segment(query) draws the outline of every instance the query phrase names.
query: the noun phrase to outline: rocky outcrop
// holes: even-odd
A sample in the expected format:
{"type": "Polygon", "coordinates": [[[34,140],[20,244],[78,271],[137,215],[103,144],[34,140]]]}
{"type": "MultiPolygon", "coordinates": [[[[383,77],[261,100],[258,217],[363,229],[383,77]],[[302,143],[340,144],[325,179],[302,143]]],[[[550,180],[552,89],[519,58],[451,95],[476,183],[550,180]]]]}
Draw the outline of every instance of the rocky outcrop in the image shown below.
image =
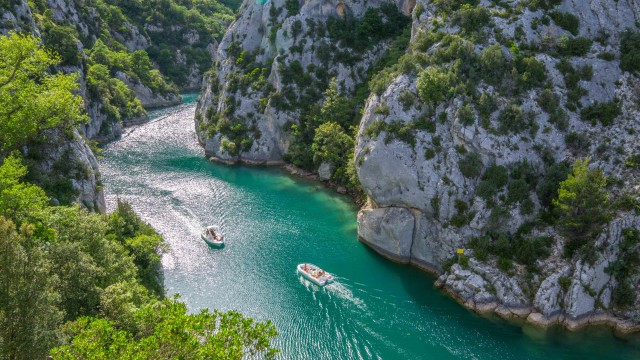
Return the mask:
{"type": "MultiPolygon", "coordinates": [[[[536,264],[541,273],[532,275],[523,267],[507,272],[498,269],[497,257],[478,262],[470,249],[464,254],[469,264],[447,266],[459,248],[465,248],[470,240],[490,232],[514,233],[521,225],[534,221],[543,204],[536,185],[529,186],[522,201],[513,200],[514,190],[503,184],[490,197],[486,192],[488,168],[503,166],[510,184],[518,179],[518,171],[530,168],[533,183],[542,182],[552,163],[591,156],[591,165],[620,180],[619,187],[611,189],[612,195],[626,193],[638,200],[640,173],[623,162],[635,154],[640,123],[640,111],[635,103],[640,95],[640,78],[621,70],[618,62],[620,36],[628,28],[635,29],[640,18],[640,5],[634,1],[564,1],[554,10],[576,15],[579,20],[578,36],[595,40],[583,54],[570,53],[561,57],[561,42],[575,37],[546,16],[550,11],[524,8],[521,14],[510,16],[491,16],[500,12],[509,13],[508,6],[486,12],[493,27],[485,28],[473,36],[486,36],[483,41],[475,43],[454,15],[446,18],[432,1],[418,0],[413,15],[412,47],[415,58],[433,56],[432,60],[416,61],[416,69],[397,73],[384,92],[371,95],[366,105],[357,138],[355,160],[359,178],[370,201],[358,216],[359,239],[393,260],[407,262],[440,274],[437,284],[469,307],[481,311],[492,311],[507,317],[520,317],[541,325],[560,324],[573,328],[590,323],[608,323],[626,330],[637,329],[639,303],[623,309],[613,304],[612,294],[618,285],[607,269],[618,257],[622,228],[640,228],[637,215],[620,211],[595,242],[598,256],[594,263],[562,257],[563,238],[550,226],[541,226],[533,231],[553,236],[556,242],[552,255],[536,264]],[[447,99],[431,102],[418,91],[419,73],[429,67],[445,69],[468,64],[455,64],[456,58],[441,60],[449,45],[438,32],[461,35],[462,43],[470,43],[471,52],[479,55],[489,46],[498,46],[505,59],[516,59],[518,49],[506,45],[510,40],[525,48],[535,61],[543,65],[547,83],[516,91],[499,90],[506,84],[487,81],[488,74],[475,75],[474,96],[464,95],[464,90],[456,91],[447,99]],[[619,104],[620,113],[609,125],[597,118],[588,120],[581,109],[599,103],[619,104]],[[518,114],[530,118],[513,129],[505,129],[506,108],[513,105],[518,114]],[[547,103],[540,98],[545,87],[558,96],[556,114],[549,114],[547,103]],[[566,63],[576,72],[583,71],[587,74],[571,85],[566,63]],[[490,111],[481,109],[479,98],[495,100],[490,111]],[[613,58],[597,55],[609,52],[613,58]],[[588,139],[581,144],[575,138],[588,139]],[[401,126],[404,136],[397,132],[401,126]]],[[[640,298],[640,288],[634,285],[633,290],[640,298]]],[[[484,0],[479,6],[489,6],[484,0]]]]}
{"type": "Polygon", "coordinates": [[[77,131],[69,136],[57,130],[48,130],[43,141],[30,145],[24,149],[25,158],[29,160],[30,180],[44,188],[52,198],[54,204],[75,202],[91,211],[106,212],[106,206],[100,178],[100,173],[97,159],[83,138],[77,131]]]}
{"type": "Polygon", "coordinates": [[[358,222],[361,226],[362,231],[359,232],[360,239],[368,244],[377,251],[401,263],[408,263],[411,258],[411,249],[415,222],[415,218],[411,211],[405,208],[397,207],[385,207],[387,208],[361,210],[358,216],[358,222]]]}
{"type": "Polygon", "coordinates": [[[135,92],[136,96],[141,102],[143,107],[148,108],[146,109],[152,108],[172,106],[180,104],[182,100],[179,95],[172,93],[162,94],[154,91],[140,82],[134,79],[130,76],[122,72],[117,72],[115,77],[122,81],[131,89],[135,92]]]}
{"type": "Polygon", "coordinates": [[[301,2],[298,13],[291,13],[285,7],[285,0],[273,0],[263,5],[246,0],[240,9],[238,18],[228,29],[217,50],[216,63],[211,74],[206,77],[196,113],[196,126],[199,140],[210,157],[227,162],[239,161],[270,164],[281,163],[290,145],[289,125],[298,121],[302,107],[299,103],[301,99],[292,99],[292,94],[297,93],[302,96],[303,91],[311,100],[303,100],[320,103],[322,98],[316,95],[323,92],[328,84],[314,75],[326,71],[330,77],[335,77],[343,93],[351,93],[364,79],[365,73],[388,46],[384,42],[370,48],[355,58],[351,64],[325,59],[341,51],[351,51],[337,46],[325,33],[327,19],[348,17],[358,19],[369,9],[377,8],[384,4],[396,4],[400,9],[409,10],[412,1],[377,0],[364,2],[348,0],[309,0],[301,2]],[[248,129],[243,139],[246,146],[242,146],[231,134],[214,130],[221,117],[233,123],[240,123],[248,129]],[[303,84],[296,84],[303,79],[293,79],[290,70],[295,68],[311,75],[303,84]],[[249,79],[254,70],[262,73],[263,79],[249,79]],[[231,149],[223,144],[233,142],[231,149]],[[252,59],[248,66],[243,60],[252,59]]]}
{"type": "Polygon", "coordinates": [[[541,273],[528,281],[514,274],[507,274],[497,269],[495,264],[479,262],[471,258],[467,267],[454,264],[449,271],[438,278],[436,285],[444,289],[470,308],[481,312],[498,311],[502,316],[524,318],[533,323],[543,327],[559,324],[575,329],[592,324],[608,324],[619,328],[623,331],[640,331],[640,313],[637,303],[622,310],[613,308],[613,292],[618,284],[615,278],[608,273],[606,269],[617,261],[621,242],[624,238],[622,234],[623,229],[640,228],[640,217],[625,213],[617,220],[612,222],[596,241],[595,247],[599,249],[597,260],[592,264],[582,260],[575,262],[562,256],[560,249],[557,245],[555,253],[541,264],[541,273]],[[525,296],[521,286],[534,291],[525,296]]]}
{"type": "Polygon", "coordinates": [[[0,17],[0,34],[6,35],[11,31],[19,32],[22,31],[30,31],[37,35],[40,33],[34,20],[33,16],[26,0],[21,0],[12,4],[2,5],[0,9],[2,13],[0,17]]]}

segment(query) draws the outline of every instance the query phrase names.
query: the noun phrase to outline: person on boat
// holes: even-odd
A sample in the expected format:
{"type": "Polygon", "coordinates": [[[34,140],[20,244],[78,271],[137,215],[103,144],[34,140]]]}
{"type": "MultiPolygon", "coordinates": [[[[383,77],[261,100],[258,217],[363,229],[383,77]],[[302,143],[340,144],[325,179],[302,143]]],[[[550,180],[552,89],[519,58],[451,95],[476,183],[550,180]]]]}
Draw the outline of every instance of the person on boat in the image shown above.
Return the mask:
{"type": "Polygon", "coordinates": [[[325,273],[325,272],[324,270],[320,270],[318,274],[318,277],[322,277],[325,273]]]}
{"type": "Polygon", "coordinates": [[[308,268],[307,264],[304,264],[303,271],[308,272],[308,268]]]}

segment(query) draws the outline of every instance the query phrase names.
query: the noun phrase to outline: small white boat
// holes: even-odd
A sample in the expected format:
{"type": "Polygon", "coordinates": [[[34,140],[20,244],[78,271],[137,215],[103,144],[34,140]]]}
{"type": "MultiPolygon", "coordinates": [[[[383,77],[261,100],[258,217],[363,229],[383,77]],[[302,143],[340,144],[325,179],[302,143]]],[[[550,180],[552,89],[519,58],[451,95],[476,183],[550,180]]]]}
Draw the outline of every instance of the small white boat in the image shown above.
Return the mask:
{"type": "Polygon", "coordinates": [[[201,238],[208,244],[213,247],[219,248],[224,246],[224,238],[222,234],[219,229],[219,227],[214,225],[215,226],[209,226],[203,230],[201,234],[201,238]]]}
{"type": "Polygon", "coordinates": [[[334,277],[317,266],[313,264],[308,263],[304,263],[297,266],[297,272],[310,281],[320,286],[323,286],[330,283],[334,281],[334,277]]]}

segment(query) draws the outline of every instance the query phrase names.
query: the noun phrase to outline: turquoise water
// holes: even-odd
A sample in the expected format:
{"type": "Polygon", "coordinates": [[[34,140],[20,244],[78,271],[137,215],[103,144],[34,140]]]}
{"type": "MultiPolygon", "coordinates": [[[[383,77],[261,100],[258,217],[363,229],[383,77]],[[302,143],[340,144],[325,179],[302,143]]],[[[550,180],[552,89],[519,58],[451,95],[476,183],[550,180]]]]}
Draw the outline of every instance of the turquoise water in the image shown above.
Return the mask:
{"type": "Polygon", "coordinates": [[[434,278],[414,269],[386,261],[356,240],[356,209],[349,200],[324,189],[319,184],[297,180],[278,170],[213,164],[206,160],[195,138],[193,122],[193,96],[186,105],[152,112],[153,122],[128,130],[120,140],[106,146],[101,164],[110,209],[118,197],[127,199],[142,217],[162,233],[171,245],[171,250],[163,259],[167,294],[179,293],[192,311],[203,308],[234,309],[260,320],[272,319],[280,332],[274,343],[287,359],[640,359],[640,343],[636,337],[620,338],[603,328],[575,333],[560,331],[544,332],[474,315],[432,287],[434,278]],[[294,267],[302,262],[312,262],[335,274],[338,281],[321,289],[296,276],[294,267]],[[220,224],[228,242],[223,250],[210,249],[199,237],[200,228],[213,223],[220,224]]]}

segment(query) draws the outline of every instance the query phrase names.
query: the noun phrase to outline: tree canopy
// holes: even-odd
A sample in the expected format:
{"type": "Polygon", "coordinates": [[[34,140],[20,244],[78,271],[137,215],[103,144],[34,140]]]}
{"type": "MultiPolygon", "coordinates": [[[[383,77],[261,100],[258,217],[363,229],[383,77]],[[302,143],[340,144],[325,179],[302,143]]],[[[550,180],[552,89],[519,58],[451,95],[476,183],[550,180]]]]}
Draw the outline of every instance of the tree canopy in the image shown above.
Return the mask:
{"type": "Polygon", "coordinates": [[[50,67],[59,63],[59,59],[50,52],[43,49],[38,39],[30,35],[23,35],[12,33],[7,36],[0,36],[0,151],[6,152],[23,144],[41,134],[43,130],[61,127],[67,129],[73,129],[79,123],[87,120],[83,112],[83,99],[74,93],[78,88],[75,75],[53,74],[46,72],[50,67]]]}
{"type": "Polygon", "coordinates": [[[266,359],[272,359],[278,351],[270,346],[270,339],[276,335],[275,327],[269,322],[256,322],[236,312],[211,312],[204,310],[196,314],[188,314],[184,304],[175,300],[165,299],[161,301],[148,304],[134,313],[135,331],[125,330],[110,320],[84,317],[64,326],[65,344],[52,350],[53,359],[77,359],[82,358],[105,359],[167,359],[171,358],[192,359],[240,359],[244,356],[260,356],[266,359]]]}
{"type": "Polygon", "coordinates": [[[589,169],[589,158],[582,160],[576,160],[570,173],[565,181],[561,182],[558,191],[557,198],[552,201],[559,215],[558,220],[567,237],[580,243],[584,243],[590,240],[601,231],[602,225],[609,221],[610,215],[609,196],[606,190],[606,178],[600,169],[589,169]]]}

